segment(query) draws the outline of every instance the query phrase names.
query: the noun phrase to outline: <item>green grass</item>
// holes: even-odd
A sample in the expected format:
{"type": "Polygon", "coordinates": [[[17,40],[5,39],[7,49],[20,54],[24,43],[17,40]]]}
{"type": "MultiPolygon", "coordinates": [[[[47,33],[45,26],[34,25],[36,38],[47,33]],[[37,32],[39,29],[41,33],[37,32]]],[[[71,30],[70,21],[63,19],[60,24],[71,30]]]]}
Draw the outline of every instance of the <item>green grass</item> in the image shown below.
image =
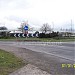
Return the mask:
{"type": "Polygon", "coordinates": [[[46,42],[70,42],[75,41],[75,38],[58,38],[60,39],[54,38],[45,38],[41,39],[41,41],[46,42]]]}
{"type": "Polygon", "coordinates": [[[14,55],[14,54],[4,51],[0,49],[0,75],[7,75],[11,73],[19,68],[20,68],[27,64],[28,63],[24,63],[23,60],[22,60],[14,55]]]}
{"type": "Polygon", "coordinates": [[[17,38],[14,37],[12,38],[13,37],[6,39],[0,39],[0,41],[36,41],[49,42],[66,42],[75,41],[75,37],[70,37],[58,38],[59,37],[55,38],[21,38],[17,37],[17,38]]]}

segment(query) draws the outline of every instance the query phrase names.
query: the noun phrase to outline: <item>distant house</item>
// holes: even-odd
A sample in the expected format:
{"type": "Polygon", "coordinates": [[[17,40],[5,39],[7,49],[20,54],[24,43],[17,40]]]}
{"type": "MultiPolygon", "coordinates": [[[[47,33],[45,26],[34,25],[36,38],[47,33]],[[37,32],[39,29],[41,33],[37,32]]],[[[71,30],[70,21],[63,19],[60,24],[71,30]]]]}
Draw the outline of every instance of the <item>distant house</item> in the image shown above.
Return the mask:
{"type": "Polygon", "coordinates": [[[1,27],[0,28],[0,37],[4,37],[7,36],[10,31],[4,26],[3,26],[1,27]]]}
{"type": "Polygon", "coordinates": [[[68,37],[75,36],[75,32],[73,31],[74,32],[68,31],[60,31],[59,35],[61,35],[63,37],[68,37]]]}

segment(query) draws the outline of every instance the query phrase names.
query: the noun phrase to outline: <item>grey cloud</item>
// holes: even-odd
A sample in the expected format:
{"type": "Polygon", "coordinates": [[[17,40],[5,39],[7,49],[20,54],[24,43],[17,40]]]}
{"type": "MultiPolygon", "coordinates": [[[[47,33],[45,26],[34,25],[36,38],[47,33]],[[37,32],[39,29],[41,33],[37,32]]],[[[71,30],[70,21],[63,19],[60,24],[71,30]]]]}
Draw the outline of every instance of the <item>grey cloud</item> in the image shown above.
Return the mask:
{"type": "Polygon", "coordinates": [[[0,0],[0,8],[3,8],[7,6],[11,1],[12,0],[0,0]]]}
{"type": "Polygon", "coordinates": [[[7,10],[5,9],[9,10],[12,9],[10,10],[15,9],[25,9],[30,7],[30,6],[27,0],[0,0],[0,9],[4,10],[2,9],[7,10]]]}
{"type": "Polygon", "coordinates": [[[21,23],[24,19],[20,17],[14,16],[8,16],[10,17],[5,17],[5,19],[7,19],[11,21],[15,21],[19,23],[21,23]]]}

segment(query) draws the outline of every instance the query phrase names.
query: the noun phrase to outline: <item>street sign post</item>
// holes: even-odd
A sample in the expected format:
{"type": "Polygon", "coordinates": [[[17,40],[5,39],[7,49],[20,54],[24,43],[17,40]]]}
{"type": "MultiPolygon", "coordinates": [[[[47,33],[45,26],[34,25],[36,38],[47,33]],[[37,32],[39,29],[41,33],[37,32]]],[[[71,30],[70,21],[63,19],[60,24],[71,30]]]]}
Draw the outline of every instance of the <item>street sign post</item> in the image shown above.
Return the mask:
{"type": "Polygon", "coordinates": [[[24,33],[26,36],[27,38],[28,30],[28,26],[26,24],[24,27],[24,33]]]}

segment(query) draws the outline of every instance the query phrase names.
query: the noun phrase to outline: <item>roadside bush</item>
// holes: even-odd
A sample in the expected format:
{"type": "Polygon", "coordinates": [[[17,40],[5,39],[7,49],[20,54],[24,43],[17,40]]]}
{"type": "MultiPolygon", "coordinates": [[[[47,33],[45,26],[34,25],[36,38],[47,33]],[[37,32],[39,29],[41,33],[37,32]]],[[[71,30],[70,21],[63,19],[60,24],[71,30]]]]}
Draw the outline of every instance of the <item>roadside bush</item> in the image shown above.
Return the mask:
{"type": "Polygon", "coordinates": [[[45,36],[46,38],[45,33],[40,33],[39,36],[39,38],[45,38],[45,36]]]}
{"type": "Polygon", "coordinates": [[[53,33],[44,34],[46,33],[41,33],[39,34],[39,38],[51,38],[58,37],[60,35],[58,33],[60,32],[51,32],[53,33]]]}

